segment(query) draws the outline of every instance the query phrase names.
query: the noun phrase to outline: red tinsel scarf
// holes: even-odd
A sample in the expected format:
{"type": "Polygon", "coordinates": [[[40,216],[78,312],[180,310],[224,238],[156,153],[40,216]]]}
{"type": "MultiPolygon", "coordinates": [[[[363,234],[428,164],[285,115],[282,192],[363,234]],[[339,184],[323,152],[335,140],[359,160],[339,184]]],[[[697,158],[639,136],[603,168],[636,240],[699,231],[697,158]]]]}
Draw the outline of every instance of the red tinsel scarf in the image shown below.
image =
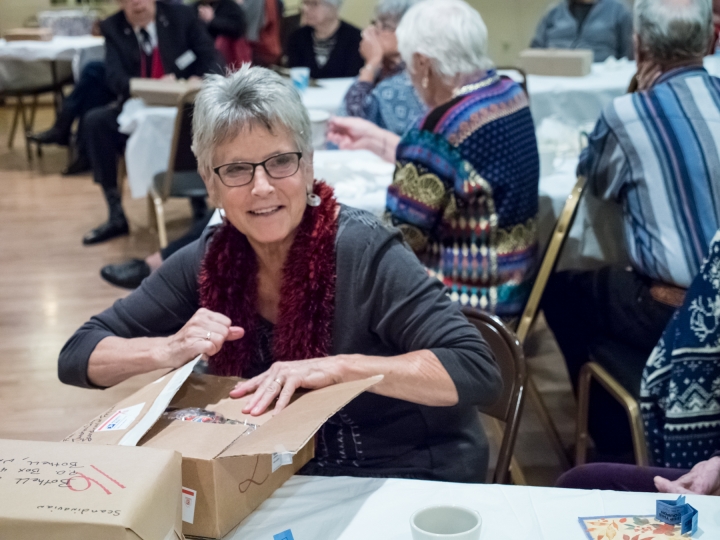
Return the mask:
{"type": "MultiPolygon", "coordinates": [[[[337,205],[332,188],[323,182],[315,182],[314,191],[322,199],[318,207],[307,207],[284,266],[280,295],[278,320],[273,333],[273,352],[275,361],[297,360],[324,357],[329,355],[334,308],[336,272],[335,243],[337,231],[337,205]]],[[[245,328],[245,336],[241,339],[225,343],[219,353],[209,359],[215,374],[226,376],[242,376],[243,371],[257,352],[256,332],[258,291],[257,284],[258,265],[255,253],[245,236],[226,220],[215,233],[203,261],[199,277],[200,306],[230,317],[233,325],[245,328]]]]}

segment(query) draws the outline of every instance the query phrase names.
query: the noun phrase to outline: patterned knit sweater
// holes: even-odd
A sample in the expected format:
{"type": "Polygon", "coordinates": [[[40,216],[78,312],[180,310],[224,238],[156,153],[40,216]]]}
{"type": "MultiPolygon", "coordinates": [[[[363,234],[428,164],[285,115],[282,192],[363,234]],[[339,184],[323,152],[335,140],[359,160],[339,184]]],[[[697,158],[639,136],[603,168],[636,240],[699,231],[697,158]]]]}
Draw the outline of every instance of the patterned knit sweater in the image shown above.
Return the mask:
{"type": "Polygon", "coordinates": [[[534,128],[526,96],[518,85],[491,70],[476,83],[463,87],[460,94],[449,102],[433,110],[402,138],[397,150],[397,165],[393,183],[388,190],[387,208],[393,223],[403,231],[406,239],[432,275],[443,281],[449,287],[452,300],[494,313],[507,320],[515,319],[523,309],[531,288],[537,253],[537,231],[539,161],[534,128]]]}

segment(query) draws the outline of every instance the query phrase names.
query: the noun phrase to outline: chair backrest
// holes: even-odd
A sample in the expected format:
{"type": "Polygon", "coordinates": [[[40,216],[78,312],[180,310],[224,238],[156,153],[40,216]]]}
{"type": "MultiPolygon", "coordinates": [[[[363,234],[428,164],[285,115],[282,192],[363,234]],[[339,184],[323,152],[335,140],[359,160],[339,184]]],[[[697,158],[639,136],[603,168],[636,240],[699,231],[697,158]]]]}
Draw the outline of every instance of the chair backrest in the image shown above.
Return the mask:
{"type": "Polygon", "coordinates": [[[519,342],[523,344],[536,318],[542,296],[550,276],[554,271],[566,240],[575,218],[581,197],[584,190],[586,180],[584,176],[579,176],[576,183],[571,192],[556,223],[537,274],[527,302],[518,322],[516,333],[519,342]]]}
{"type": "Polygon", "coordinates": [[[463,312],[467,318],[480,332],[493,352],[501,372],[503,383],[503,392],[500,398],[493,407],[480,411],[505,423],[505,427],[499,452],[494,479],[495,483],[506,483],[509,476],[509,470],[520,421],[521,413],[524,400],[524,390],[527,374],[524,354],[521,345],[513,333],[495,316],[488,313],[465,307],[463,312]]]}
{"type": "Polygon", "coordinates": [[[170,193],[174,172],[197,171],[198,164],[194,154],[191,149],[192,141],[192,116],[194,108],[193,102],[199,90],[195,88],[185,93],[178,100],[177,110],[169,160],[161,193],[162,198],[166,199],[170,193]]]}

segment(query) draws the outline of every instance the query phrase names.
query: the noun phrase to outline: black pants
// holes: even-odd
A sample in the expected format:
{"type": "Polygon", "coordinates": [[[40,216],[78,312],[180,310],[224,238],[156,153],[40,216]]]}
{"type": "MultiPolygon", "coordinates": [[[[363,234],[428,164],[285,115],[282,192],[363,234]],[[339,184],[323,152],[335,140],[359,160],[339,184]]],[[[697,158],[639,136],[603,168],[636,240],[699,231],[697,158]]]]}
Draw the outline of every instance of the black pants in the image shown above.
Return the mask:
{"type": "Polygon", "coordinates": [[[94,181],[102,186],[106,193],[110,190],[118,188],[117,171],[118,158],[122,155],[128,136],[119,132],[117,119],[121,111],[121,104],[112,104],[96,108],[87,113],[84,120],[85,133],[87,142],[88,155],[92,166],[94,181]]]}
{"type": "MultiPolygon", "coordinates": [[[[619,267],[606,267],[596,271],[574,271],[558,272],[551,277],[543,297],[542,308],[563,354],[574,390],[576,390],[580,369],[588,360],[590,355],[613,375],[630,392],[638,398],[641,376],[648,357],[657,343],[674,312],[674,308],[653,300],[650,291],[650,280],[634,271],[619,267]]],[[[626,412],[596,383],[591,390],[589,417],[589,429],[599,454],[620,455],[630,453],[632,446],[626,412]]]]}
{"type": "Polygon", "coordinates": [[[85,134],[85,115],[93,109],[104,106],[118,98],[110,89],[106,82],[106,72],[105,63],[101,61],[94,61],[87,64],[83,69],[77,82],[72,91],[63,101],[63,114],[67,114],[71,121],[76,118],[80,119],[78,128],[77,141],[77,153],[87,153],[87,138],[85,134]]]}

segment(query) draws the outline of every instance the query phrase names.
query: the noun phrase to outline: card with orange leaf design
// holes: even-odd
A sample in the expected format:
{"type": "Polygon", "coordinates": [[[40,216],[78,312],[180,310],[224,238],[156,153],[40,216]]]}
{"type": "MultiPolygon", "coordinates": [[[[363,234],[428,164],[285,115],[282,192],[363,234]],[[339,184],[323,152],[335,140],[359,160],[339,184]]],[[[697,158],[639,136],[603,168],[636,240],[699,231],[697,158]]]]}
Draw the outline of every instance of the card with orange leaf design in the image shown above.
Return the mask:
{"type": "Polygon", "coordinates": [[[681,535],[681,526],[668,524],[658,520],[653,516],[599,516],[597,517],[580,517],[579,521],[589,540],[688,540],[690,535],[681,535]]]}

